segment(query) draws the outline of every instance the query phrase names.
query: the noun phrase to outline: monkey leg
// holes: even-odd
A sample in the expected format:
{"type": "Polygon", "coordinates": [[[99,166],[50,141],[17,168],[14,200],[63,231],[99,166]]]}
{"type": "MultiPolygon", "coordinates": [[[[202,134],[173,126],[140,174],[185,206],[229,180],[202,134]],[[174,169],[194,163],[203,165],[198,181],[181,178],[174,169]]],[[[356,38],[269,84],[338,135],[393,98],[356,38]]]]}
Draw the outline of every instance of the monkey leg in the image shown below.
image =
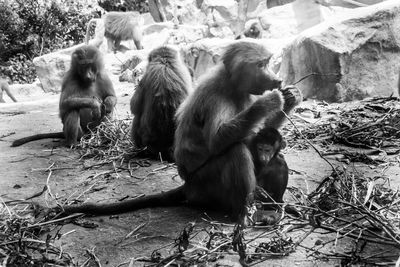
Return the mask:
{"type": "Polygon", "coordinates": [[[80,137],[79,135],[79,139],[84,133],[90,132],[89,131],[94,129],[96,127],[101,123],[102,119],[101,117],[97,118],[96,119],[93,115],[92,109],[88,108],[84,108],[79,110],[80,124],[81,130],[82,132],[80,137]]]}
{"type": "Polygon", "coordinates": [[[64,135],[66,139],[66,143],[68,146],[76,144],[78,139],[82,136],[82,130],[80,124],[80,117],[79,112],[74,110],[66,114],[63,121],[63,129],[64,135]]]}
{"type": "Polygon", "coordinates": [[[225,150],[223,154],[209,159],[208,162],[193,174],[186,175],[186,182],[185,184],[186,194],[189,204],[221,209],[231,214],[233,219],[243,220],[248,202],[252,200],[252,194],[255,188],[256,182],[251,154],[245,144],[237,144],[225,150]]]}

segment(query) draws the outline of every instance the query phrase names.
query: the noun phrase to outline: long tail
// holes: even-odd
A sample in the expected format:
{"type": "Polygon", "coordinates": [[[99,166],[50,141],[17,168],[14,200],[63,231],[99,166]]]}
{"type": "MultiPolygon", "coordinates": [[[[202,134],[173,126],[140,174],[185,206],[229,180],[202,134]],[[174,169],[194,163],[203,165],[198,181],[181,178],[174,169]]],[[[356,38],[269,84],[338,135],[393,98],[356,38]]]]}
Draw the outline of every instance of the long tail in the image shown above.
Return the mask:
{"type": "Polygon", "coordinates": [[[65,138],[64,133],[62,132],[58,132],[54,133],[48,133],[38,134],[30,136],[15,140],[12,144],[11,147],[14,147],[22,145],[29,142],[38,140],[42,139],[53,138],[58,138],[62,139],[65,138]]]}
{"type": "Polygon", "coordinates": [[[155,207],[178,206],[184,204],[186,198],[184,192],[183,186],[161,193],[147,196],[118,203],[102,204],[95,204],[89,203],[80,205],[68,206],[63,206],[63,214],[81,213],[93,215],[106,215],[119,214],[144,208],[155,207]]]}

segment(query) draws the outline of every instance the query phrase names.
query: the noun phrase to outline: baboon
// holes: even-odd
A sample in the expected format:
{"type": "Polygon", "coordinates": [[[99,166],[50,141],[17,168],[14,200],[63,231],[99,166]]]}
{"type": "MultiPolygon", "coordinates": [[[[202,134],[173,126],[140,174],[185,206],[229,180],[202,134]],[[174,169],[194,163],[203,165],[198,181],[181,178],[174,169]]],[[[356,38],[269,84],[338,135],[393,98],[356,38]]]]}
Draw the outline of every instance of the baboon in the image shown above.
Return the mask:
{"type": "MultiPolygon", "coordinates": [[[[296,88],[292,87],[282,92],[273,88],[280,88],[282,82],[274,74],[268,71],[267,64],[272,54],[261,45],[250,42],[235,42],[227,47],[221,61],[200,80],[193,93],[188,96],[180,106],[177,112],[177,128],[175,134],[175,147],[174,154],[179,174],[185,182],[182,186],[166,192],[118,203],[104,204],[89,204],[64,206],[63,211],[67,214],[78,212],[96,215],[121,213],[148,207],[180,205],[184,204],[217,209],[229,213],[233,219],[242,223],[247,203],[251,201],[256,185],[253,159],[248,144],[249,140],[259,129],[269,125],[274,128],[278,128],[284,121],[285,115],[282,111],[288,113],[299,103],[301,94],[296,88]],[[252,95],[258,95],[256,101],[252,95]]],[[[279,218],[274,217],[275,221],[279,218]]]]}
{"type": "Polygon", "coordinates": [[[141,43],[142,39],[142,32],[141,28],[143,24],[143,20],[140,16],[139,12],[134,11],[132,12],[109,12],[100,19],[91,19],[87,25],[86,38],[86,44],[89,44],[89,30],[91,26],[94,22],[98,23],[102,22],[101,25],[97,25],[100,29],[96,35],[93,45],[99,47],[103,41],[104,36],[107,40],[108,52],[113,51],[119,50],[121,41],[133,40],[137,49],[144,49],[141,43]]]}
{"type": "Polygon", "coordinates": [[[76,144],[82,135],[100,124],[103,119],[112,117],[112,113],[117,101],[114,89],[112,83],[104,69],[104,65],[101,53],[95,46],[86,45],[76,49],[72,54],[71,59],[71,65],[63,80],[59,104],[59,113],[63,126],[63,132],[39,134],[15,140],[11,146],[18,146],[31,141],[47,138],[65,138],[68,146],[76,144]]]}
{"type": "Polygon", "coordinates": [[[271,200],[279,203],[283,203],[283,196],[287,186],[288,181],[289,171],[286,161],[280,151],[286,147],[286,143],[283,139],[279,131],[273,128],[266,127],[260,130],[255,137],[251,139],[249,146],[253,159],[257,184],[265,190],[272,199],[271,200]]]}
{"type": "Polygon", "coordinates": [[[148,64],[145,72],[131,100],[130,106],[132,114],[134,115],[132,127],[132,139],[137,146],[142,147],[147,147],[147,149],[153,157],[158,157],[160,152],[163,159],[173,160],[173,147],[174,133],[176,128],[174,116],[178,107],[192,90],[192,80],[188,69],[179,55],[178,51],[172,47],[168,46],[162,46],[151,51],[148,57],[148,64]]]}

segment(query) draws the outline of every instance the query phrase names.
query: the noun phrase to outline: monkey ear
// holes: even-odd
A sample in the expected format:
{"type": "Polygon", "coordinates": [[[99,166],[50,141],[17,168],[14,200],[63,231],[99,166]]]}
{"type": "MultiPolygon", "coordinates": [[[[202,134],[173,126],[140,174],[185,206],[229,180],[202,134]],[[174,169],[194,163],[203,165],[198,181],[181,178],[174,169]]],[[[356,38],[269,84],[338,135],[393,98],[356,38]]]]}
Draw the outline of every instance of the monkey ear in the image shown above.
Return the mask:
{"type": "Polygon", "coordinates": [[[287,144],[287,142],[283,139],[282,138],[281,146],[280,150],[281,148],[281,150],[285,148],[286,148],[287,144]]]}
{"type": "Polygon", "coordinates": [[[288,143],[284,140],[282,140],[281,149],[282,149],[286,148],[287,144],[288,143]]]}
{"type": "Polygon", "coordinates": [[[213,63],[217,64],[216,63],[220,60],[220,55],[216,54],[212,56],[213,63]]]}

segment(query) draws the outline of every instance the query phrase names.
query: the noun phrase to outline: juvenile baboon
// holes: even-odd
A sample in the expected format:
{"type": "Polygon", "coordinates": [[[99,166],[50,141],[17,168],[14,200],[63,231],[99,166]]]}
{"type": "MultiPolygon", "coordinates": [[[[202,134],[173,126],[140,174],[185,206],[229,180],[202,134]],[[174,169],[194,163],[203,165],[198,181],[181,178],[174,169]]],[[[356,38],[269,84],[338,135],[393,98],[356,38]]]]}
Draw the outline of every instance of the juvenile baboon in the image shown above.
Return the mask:
{"type": "Polygon", "coordinates": [[[266,127],[260,130],[254,138],[250,142],[249,146],[253,159],[255,170],[255,174],[258,186],[262,187],[275,202],[282,203],[283,201],[283,196],[287,186],[288,181],[289,171],[286,161],[280,151],[286,147],[286,143],[283,139],[279,131],[273,128],[266,127]]]}

